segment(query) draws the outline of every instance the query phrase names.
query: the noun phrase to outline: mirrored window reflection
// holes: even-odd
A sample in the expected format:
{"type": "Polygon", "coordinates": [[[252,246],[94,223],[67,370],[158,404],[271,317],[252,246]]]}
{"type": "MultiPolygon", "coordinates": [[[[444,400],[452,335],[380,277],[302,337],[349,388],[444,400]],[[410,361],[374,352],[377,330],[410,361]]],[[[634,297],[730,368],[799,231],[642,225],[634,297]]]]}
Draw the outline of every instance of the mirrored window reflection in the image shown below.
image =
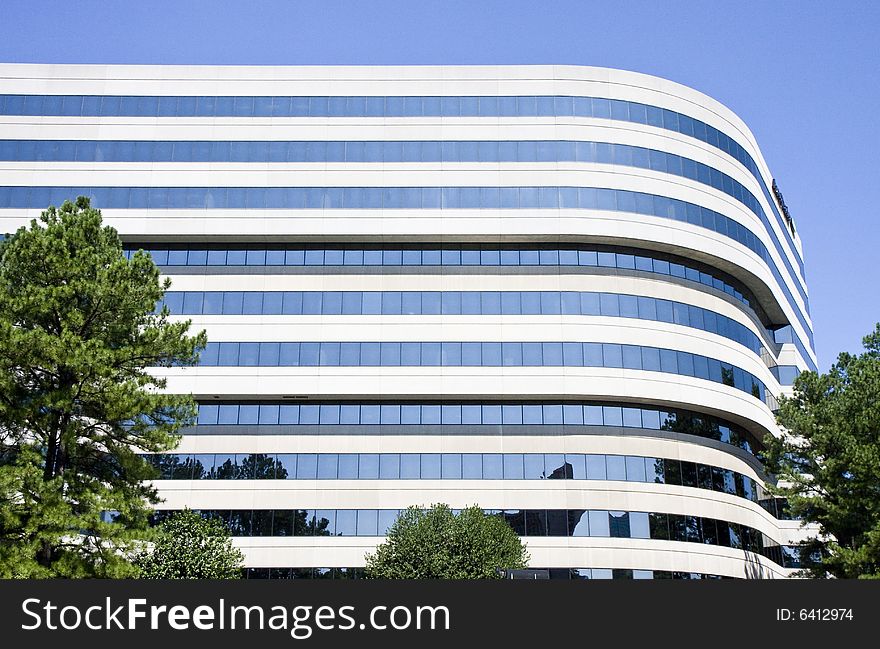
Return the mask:
{"type": "MultiPolygon", "coordinates": [[[[622,345],[610,343],[580,343],[580,354],[568,354],[567,359],[562,356],[563,343],[499,342],[420,342],[361,342],[346,343],[351,363],[363,367],[399,367],[408,365],[458,367],[476,365],[485,367],[518,366],[559,366],[567,362],[576,367],[622,367],[622,345]]],[[[199,365],[228,367],[259,365],[262,358],[270,366],[287,366],[295,367],[340,366],[342,361],[342,342],[269,343],[233,342],[212,343],[208,342],[200,358],[199,365]]],[[[706,380],[722,384],[746,393],[775,409],[778,405],[776,398],[757,377],[742,369],[712,358],[675,350],[631,345],[627,353],[638,352],[644,360],[643,369],[693,377],[696,363],[708,368],[706,380]]],[[[502,422],[526,424],[533,420],[555,418],[561,424],[562,411],[554,409],[542,414],[524,405],[515,411],[507,411],[513,416],[520,417],[519,422],[507,421],[502,406],[502,422]]],[[[607,425],[638,427],[634,411],[627,411],[627,420],[620,406],[605,406],[602,411],[607,425]]],[[[447,408],[444,423],[460,424],[461,411],[447,408]]],[[[378,420],[363,423],[382,423],[378,420]]]]}
{"type": "MultiPolygon", "coordinates": [[[[209,162],[567,162],[613,162],[620,165],[641,167],[685,177],[711,186],[732,196],[754,210],[764,210],[750,190],[728,175],[703,163],[668,152],[629,145],[578,141],[531,141],[509,142],[487,141],[330,141],[233,141],[104,141],[0,140],[0,159],[20,161],[209,162]]],[[[283,206],[285,196],[279,191],[266,193],[266,199],[253,206],[266,207],[283,206]]],[[[186,207],[205,207],[198,195],[194,193],[186,207]]],[[[345,190],[338,190],[339,202],[344,203],[345,190]]],[[[572,191],[570,201],[577,205],[576,194],[572,191]]],[[[431,203],[423,201],[423,207],[440,207],[431,203]]]]}
{"type": "MultiPolygon", "coordinates": [[[[673,263],[648,251],[632,249],[598,253],[594,250],[489,248],[452,250],[406,248],[402,250],[358,249],[349,244],[342,249],[254,249],[240,250],[206,249],[196,244],[182,244],[173,250],[165,249],[159,244],[145,244],[140,247],[150,254],[157,265],[218,266],[254,265],[259,266],[301,266],[305,265],[324,266],[336,265],[341,256],[343,266],[362,266],[382,265],[392,259],[402,258],[404,266],[486,265],[485,260],[496,256],[502,266],[538,265],[593,266],[627,269],[686,279],[720,290],[756,311],[761,312],[757,301],[748,289],[715,269],[690,267],[685,259],[673,263]]],[[[372,302],[379,294],[364,293],[364,313],[380,313],[379,307],[372,302]]],[[[797,336],[792,335],[789,327],[782,333],[774,332],[775,341],[802,344],[797,336]]],[[[656,310],[651,302],[641,301],[638,308],[643,315],[656,320],[656,310]]],[[[573,294],[563,294],[562,313],[578,312],[568,300],[573,294]]],[[[449,296],[450,301],[443,306],[444,314],[457,303],[449,296]]],[[[129,259],[140,249],[128,248],[125,253],[129,259]]],[[[464,302],[464,313],[476,312],[464,302]]],[[[810,356],[802,349],[804,358],[810,356]]],[[[462,300],[471,295],[465,292],[462,300]]],[[[589,308],[582,302],[581,309],[589,308]]]]}
{"type": "MultiPolygon", "coordinates": [[[[669,411],[633,406],[578,404],[559,404],[529,405],[527,412],[522,404],[471,404],[442,406],[438,404],[316,404],[304,405],[280,404],[199,404],[198,425],[188,434],[211,433],[213,426],[248,425],[277,426],[281,428],[265,428],[276,433],[290,432],[287,427],[299,425],[368,425],[398,423],[408,425],[520,425],[526,419],[537,425],[559,425],[561,411],[564,422],[575,420],[586,426],[631,427],[667,431],[707,438],[736,446],[753,453],[762,448],[750,433],[731,424],[706,415],[681,410],[669,411]]],[[[572,456],[563,460],[561,455],[544,461],[546,476],[556,478],[571,471],[574,476],[587,475],[593,479],[604,479],[607,474],[605,456],[572,456]]],[[[644,481],[683,485],[682,467],[677,460],[646,459],[644,481]]],[[[735,478],[721,473],[715,474],[698,465],[695,478],[691,475],[688,480],[697,482],[703,488],[716,488],[738,494],[741,490],[735,478]]],[[[624,467],[616,466],[617,475],[632,475],[634,479],[643,480],[638,460],[624,460],[624,467]]]]}
{"type": "Polygon", "coordinates": [[[750,499],[776,515],[779,508],[771,495],[752,478],[732,471],[711,466],[652,457],[584,454],[482,454],[468,453],[420,454],[416,453],[350,454],[160,454],[144,456],[159,472],[159,479],[174,480],[229,479],[316,479],[320,480],[373,479],[389,480],[410,479],[479,480],[483,479],[568,480],[618,480],[644,483],[646,467],[655,471],[662,466],[660,483],[664,483],[668,471],[671,484],[718,491],[750,499]],[[706,480],[694,480],[697,475],[706,476],[706,480]]]}
{"type": "MultiPolygon", "coordinates": [[[[431,315],[440,313],[440,304],[445,315],[558,315],[562,304],[567,315],[600,315],[665,321],[710,332],[738,342],[760,356],[768,354],[760,338],[748,327],[726,316],[688,304],[626,294],[577,292],[501,292],[491,292],[303,292],[233,292],[169,291],[155,309],[158,313],[165,305],[174,315],[231,314],[353,315],[380,313],[387,315],[431,315]],[[284,299],[301,306],[284,309],[284,299]],[[598,313],[593,306],[597,299],[601,305],[598,313]],[[470,303],[480,306],[472,310],[470,303]]],[[[521,347],[515,348],[511,345],[503,364],[553,365],[580,364],[583,353],[574,343],[521,343],[521,347]]],[[[641,347],[603,345],[603,358],[605,366],[657,370],[656,363],[643,361],[641,347]]],[[[249,349],[246,359],[243,346],[239,352],[239,364],[262,365],[279,364],[279,343],[249,349]]],[[[708,358],[684,356],[687,367],[682,373],[709,379],[708,358]]],[[[462,351],[458,343],[447,343],[440,347],[444,365],[461,363],[462,351]]],[[[393,356],[403,365],[419,365],[421,354],[416,346],[409,346],[393,356]]],[[[354,357],[341,359],[338,349],[324,346],[322,364],[352,363],[354,357]]],[[[639,427],[638,411],[630,409],[622,413],[624,425],[639,427]]],[[[775,376],[792,377],[791,373],[773,371],[775,376]]],[[[562,424],[564,412],[553,412],[562,424]]],[[[465,364],[476,364],[467,359],[465,364]]]]}
{"type": "MultiPolygon", "coordinates": [[[[271,202],[277,209],[422,209],[425,203],[431,204],[438,190],[434,187],[348,188],[357,203],[344,206],[341,197],[343,190],[337,187],[286,188],[244,187],[155,187],[147,189],[127,187],[70,187],[17,186],[0,188],[0,208],[41,208],[80,195],[89,196],[94,205],[107,209],[186,209],[194,204],[204,209],[266,209],[271,202]]],[[[774,274],[791,304],[800,304],[792,298],[769,251],[760,238],[736,220],[697,205],[666,197],[624,190],[571,187],[444,187],[440,192],[439,208],[448,209],[536,209],[560,207],[641,213],[690,223],[712,230],[745,246],[760,256],[774,274]],[[502,201],[502,188],[507,199],[502,201]]],[[[788,273],[795,275],[789,259],[759,207],[746,203],[763,220],[788,273]]],[[[795,285],[803,301],[807,301],[806,292],[798,281],[795,285]]]]}
{"type": "MultiPolygon", "coordinates": [[[[758,553],[782,565],[800,561],[799,555],[790,548],[780,545],[755,529],[737,523],[686,515],[640,512],[589,510],[509,510],[484,510],[487,514],[502,517],[519,536],[586,536],[620,538],[645,538],[731,547],[758,553]]],[[[380,536],[386,533],[399,515],[399,510],[334,510],[298,509],[294,510],[199,510],[200,515],[221,520],[226,523],[232,536],[380,536]]],[[[153,524],[161,522],[170,512],[159,510],[152,517],[153,524]]]]}
{"type": "MultiPolygon", "coordinates": [[[[265,117],[316,116],[328,117],[397,116],[515,116],[558,115],[623,120],[675,131],[700,140],[729,154],[744,166],[757,181],[790,246],[795,226],[783,219],[753,158],[737,141],[709,124],[677,112],[635,102],[599,98],[558,96],[448,97],[224,97],[29,95],[0,95],[0,114],[17,115],[114,116],[119,115],[160,117],[191,116],[265,117]]],[[[663,161],[647,150],[621,145],[604,145],[601,150],[603,161],[657,168],[663,161]]],[[[693,161],[672,164],[666,163],[661,170],[681,174],[690,178],[715,180],[719,174],[701,172],[693,161]]],[[[168,156],[173,149],[187,156],[197,150],[208,156],[207,148],[188,141],[159,147],[168,156]]],[[[501,148],[496,143],[469,144],[470,148],[479,151],[480,159],[488,159],[501,148]]],[[[323,143],[325,152],[335,160],[349,147],[338,143],[323,143]]],[[[268,145],[271,160],[282,161],[282,153],[277,142],[268,145]]],[[[407,162],[422,159],[424,155],[402,146],[407,162]]],[[[574,145],[580,160],[592,147],[574,145]]],[[[100,154],[100,159],[118,159],[112,148],[100,154]]],[[[239,147],[249,151],[249,158],[259,154],[250,143],[239,147]]],[[[354,147],[351,160],[361,160],[360,147],[354,147]]],[[[546,143],[539,155],[529,159],[547,159],[546,143]]],[[[557,143],[558,147],[570,152],[572,143],[557,143]]],[[[803,275],[803,260],[796,254],[796,260],[803,275]]],[[[735,185],[722,181],[736,193],[735,185]]]]}

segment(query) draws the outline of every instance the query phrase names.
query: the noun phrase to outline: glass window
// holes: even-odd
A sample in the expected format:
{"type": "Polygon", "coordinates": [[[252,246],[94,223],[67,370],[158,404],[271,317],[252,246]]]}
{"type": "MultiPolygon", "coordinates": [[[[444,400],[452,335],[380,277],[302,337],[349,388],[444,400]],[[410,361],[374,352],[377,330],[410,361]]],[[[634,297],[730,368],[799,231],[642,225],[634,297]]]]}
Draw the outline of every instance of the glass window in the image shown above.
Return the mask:
{"type": "Polygon", "coordinates": [[[335,404],[323,404],[319,406],[319,423],[323,425],[336,425],[340,423],[340,406],[335,404]]]}
{"type": "Polygon", "coordinates": [[[239,424],[238,419],[239,405],[224,405],[219,405],[218,416],[218,424],[223,425],[230,425],[239,424]]]}
{"type": "Polygon", "coordinates": [[[245,366],[257,366],[259,363],[259,359],[260,343],[239,343],[239,352],[238,365],[245,366]]]}
{"type": "Polygon", "coordinates": [[[208,475],[210,479],[233,479],[237,477],[238,471],[238,466],[236,462],[235,454],[215,454],[213,468],[210,470],[208,475]]]}
{"type": "Polygon", "coordinates": [[[441,479],[441,458],[440,454],[421,454],[421,479],[441,479]]]}
{"type": "Polygon", "coordinates": [[[378,510],[357,510],[357,536],[378,536],[378,510]]]}
{"type": "Polygon", "coordinates": [[[608,511],[609,525],[609,532],[611,537],[616,538],[630,538],[631,536],[629,513],[621,511],[608,511]]]}
{"type": "Polygon", "coordinates": [[[243,314],[243,309],[244,293],[236,291],[234,292],[223,292],[223,313],[230,315],[243,314]]]}
{"type": "MultiPolygon", "coordinates": [[[[729,543],[725,544],[722,541],[722,544],[735,549],[740,549],[744,547],[744,530],[743,526],[737,523],[727,523],[729,543]]],[[[720,524],[718,528],[719,535],[722,532],[720,524]]]]}
{"type": "Polygon", "coordinates": [[[724,476],[724,470],[719,467],[712,467],[712,486],[713,490],[722,492],[725,491],[724,476]]]}
{"type": "Polygon", "coordinates": [[[198,411],[198,419],[197,423],[200,425],[214,425],[218,423],[219,405],[200,405],[198,411]]]}
{"type": "Polygon", "coordinates": [[[650,371],[661,371],[661,361],[660,350],[656,348],[646,347],[641,347],[642,357],[642,369],[650,371]]]}
{"type": "Polygon", "coordinates": [[[398,518],[398,510],[378,510],[378,534],[381,536],[386,535],[398,518]]]}
{"type": "Polygon", "coordinates": [[[640,456],[626,456],[626,470],[627,480],[633,481],[646,482],[645,463],[644,458],[640,456]]]}
{"type": "Polygon", "coordinates": [[[421,408],[421,424],[440,424],[441,420],[440,417],[441,413],[441,409],[439,405],[423,405],[421,408]]]}
{"type": "Polygon", "coordinates": [[[546,512],[547,520],[547,536],[568,536],[568,512],[565,510],[549,510],[546,512]]]}
{"type": "Polygon", "coordinates": [[[649,539],[669,540],[670,536],[668,526],[668,516],[664,513],[651,513],[648,515],[649,521],[649,539]]]}
{"type": "Polygon", "coordinates": [[[676,541],[687,541],[687,524],[686,517],[682,515],[672,514],[668,514],[669,528],[669,540],[676,541]]]}
{"type": "Polygon", "coordinates": [[[239,407],[238,423],[244,425],[253,425],[258,424],[259,410],[259,406],[255,405],[249,405],[241,404],[239,407]]]}
{"type": "Polygon", "coordinates": [[[381,454],[379,461],[379,479],[400,479],[400,454],[381,454]]]}
{"type": "Polygon", "coordinates": [[[275,474],[275,468],[269,456],[262,454],[236,454],[237,473],[233,476],[237,479],[273,479],[275,474]]]}
{"type": "Polygon", "coordinates": [[[420,454],[401,454],[399,462],[399,475],[401,479],[420,479],[420,454]]]}
{"type": "Polygon", "coordinates": [[[441,459],[441,477],[444,479],[462,479],[462,458],[461,454],[442,454],[441,459]]]}
{"type": "Polygon", "coordinates": [[[595,537],[606,537],[610,536],[609,516],[609,511],[597,510],[589,510],[589,520],[590,536],[595,537]]]}
{"type": "Polygon", "coordinates": [[[361,454],[359,457],[359,479],[379,479],[379,454],[361,454]]]}
{"type": "Polygon", "coordinates": [[[502,423],[502,406],[498,405],[481,405],[482,424],[487,425],[496,425],[502,423]]]}
{"type": "Polygon", "coordinates": [[[587,405],[583,406],[584,416],[584,425],[595,425],[600,426],[604,425],[603,410],[603,406],[591,406],[587,405]]]}
{"type": "Polygon", "coordinates": [[[587,479],[594,480],[603,480],[607,479],[606,462],[606,456],[599,454],[589,454],[585,456],[586,472],[587,479]]]}
{"type": "Polygon", "coordinates": [[[512,366],[514,367],[523,365],[523,347],[521,343],[502,343],[502,362],[504,366],[512,366]]]}
{"type": "Polygon", "coordinates": [[[681,461],[680,465],[681,467],[681,472],[682,486],[693,487],[697,487],[697,475],[696,466],[693,462],[681,461]]]}
{"type": "MultiPolygon", "coordinates": [[[[340,406],[334,406],[340,411],[336,418],[336,423],[341,424],[356,424],[360,423],[361,417],[361,411],[360,406],[344,404],[340,406]]],[[[341,365],[350,365],[346,362],[345,351],[345,345],[350,343],[342,343],[341,365]]]]}
{"type": "Polygon", "coordinates": [[[722,469],[723,487],[723,491],[728,494],[735,495],[737,494],[735,478],[734,473],[730,470],[726,469],[722,469]]]}
{"type": "Polygon", "coordinates": [[[697,466],[697,481],[700,488],[712,490],[713,489],[712,470],[710,466],[699,464],[697,466]]]}
{"type": "Polygon", "coordinates": [[[302,366],[318,366],[320,363],[320,352],[321,344],[317,343],[304,343],[300,343],[300,351],[299,364],[302,366]]]}
{"type": "Polygon", "coordinates": [[[642,427],[647,429],[660,430],[660,413],[656,410],[641,409],[642,419],[642,427]]]}
{"type": "Polygon", "coordinates": [[[502,420],[504,425],[519,425],[523,423],[522,405],[504,404],[506,405],[502,405],[502,420]]]}
{"type": "Polygon", "coordinates": [[[674,350],[660,349],[660,363],[661,371],[676,374],[678,373],[678,355],[674,350]]]}
{"type": "Polygon", "coordinates": [[[316,405],[303,405],[299,407],[299,424],[320,424],[320,406],[315,404],[316,405]]]}
{"type": "MultiPolygon", "coordinates": [[[[631,345],[622,345],[622,368],[641,370],[642,368],[641,355],[641,349],[639,346],[631,345]]],[[[628,409],[624,408],[624,417],[625,425],[631,425],[627,423],[627,411],[629,410],[631,415],[634,409],[628,409]]],[[[640,427],[640,423],[634,427],[640,427]]]]}
{"type": "Polygon", "coordinates": [[[681,463],[677,460],[665,458],[663,459],[664,467],[664,472],[665,484],[682,485],[681,463]]]}
{"type": "MultiPolygon", "coordinates": [[[[563,364],[562,343],[548,343],[546,342],[541,344],[542,356],[544,366],[560,366],[563,364]]],[[[555,420],[547,423],[561,423],[561,408],[557,414],[557,406],[551,407],[548,411],[545,405],[545,409],[555,420]]]]}
{"type": "MultiPolygon", "coordinates": [[[[359,347],[360,355],[360,366],[378,366],[381,364],[380,343],[360,343],[359,347]]],[[[376,421],[370,423],[378,423],[378,407],[376,407],[376,421]]],[[[362,408],[362,424],[365,411],[362,408]]],[[[391,350],[389,347],[389,354],[391,350]]]]}
{"type": "MultiPolygon", "coordinates": [[[[401,405],[401,424],[417,424],[421,423],[421,408],[417,405],[401,405]]],[[[402,360],[405,355],[402,349],[402,360]]],[[[406,364],[404,359],[402,363],[406,364]]]]}
{"type": "Polygon", "coordinates": [[[504,479],[504,466],[502,456],[501,454],[485,454],[482,456],[483,466],[483,479],[504,479]]]}
{"type": "Polygon", "coordinates": [[[169,265],[187,265],[188,255],[188,250],[169,250],[163,252],[167,255],[167,259],[163,260],[169,265]]]}
{"type": "Polygon", "coordinates": [[[542,479],[545,477],[544,466],[544,458],[543,454],[524,454],[523,458],[524,466],[524,470],[523,475],[524,479],[542,479]]]}
{"type": "Polygon", "coordinates": [[[603,421],[605,426],[615,426],[619,427],[623,425],[622,408],[618,406],[602,406],[603,421]]]}
{"type": "Polygon", "coordinates": [[[461,406],[457,405],[441,405],[441,424],[448,424],[457,425],[461,424],[461,406]]]}
{"type": "Polygon", "coordinates": [[[621,345],[615,344],[606,344],[608,343],[602,345],[603,353],[603,366],[606,367],[622,368],[623,364],[622,349],[621,345]]]}
{"type": "Polygon", "coordinates": [[[568,521],[568,528],[570,536],[581,537],[585,537],[590,536],[589,521],[589,515],[588,511],[584,510],[567,509],[568,521]]]}
{"type": "Polygon", "coordinates": [[[463,405],[461,408],[462,415],[461,416],[461,423],[474,425],[482,423],[482,407],[478,405],[463,405]]]}
{"type": "MultiPolygon", "coordinates": [[[[172,313],[182,313],[184,302],[184,292],[169,292],[165,294],[164,303],[172,313]]],[[[153,254],[155,257],[155,250],[153,254]]]]}
{"type": "Polygon", "coordinates": [[[461,477],[464,479],[482,479],[482,455],[474,453],[466,453],[461,456],[461,477]]]}
{"type": "Polygon", "coordinates": [[[573,469],[571,465],[567,463],[564,455],[560,454],[544,454],[544,477],[548,479],[573,479],[573,469]]]}
{"type": "Polygon", "coordinates": [[[293,512],[290,510],[275,510],[271,513],[273,514],[272,533],[273,536],[293,536],[293,512]]]}
{"type": "Polygon", "coordinates": [[[695,542],[699,543],[702,542],[702,530],[700,517],[692,516],[685,516],[685,540],[689,542],[695,542]]]}
{"type": "Polygon", "coordinates": [[[322,536],[327,535],[336,536],[336,510],[325,510],[319,509],[315,511],[314,521],[315,535],[322,536]]]}
{"type": "Polygon", "coordinates": [[[275,315],[282,313],[283,305],[283,293],[279,292],[266,292],[263,296],[262,314],[275,315]]]}
{"type": "Polygon", "coordinates": [[[645,462],[646,478],[648,482],[657,483],[665,483],[664,468],[664,464],[663,459],[655,458],[645,458],[645,462]]]}
{"type": "Polygon", "coordinates": [[[630,512],[629,516],[630,538],[636,538],[647,539],[651,538],[649,516],[647,512],[630,512]]]}
{"type": "Polygon", "coordinates": [[[336,536],[355,536],[357,533],[357,510],[336,510],[336,536]]]}
{"type": "Polygon", "coordinates": [[[506,454],[503,456],[504,470],[504,479],[524,479],[524,460],[522,454],[506,454]]]}
{"type": "Polygon", "coordinates": [[[535,405],[527,404],[522,406],[522,423],[528,425],[540,425],[543,421],[543,411],[541,405],[535,405]]]}
{"type": "Polygon", "coordinates": [[[358,454],[339,454],[337,462],[337,478],[341,480],[344,479],[358,479],[358,454]]]}
{"type": "Polygon", "coordinates": [[[262,425],[277,425],[279,422],[279,405],[260,405],[259,408],[258,422],[262,425]]]}
{"type": "Polygon", "coordinates": [[[400,406],[395,404],[382,404],[380,407],[380,423],[386,425],[396,425],[401,423],[400,418],[400,406]]]}
{"type": "Polygon", "coordinates": [[[480,251],[472,249],[465,249],[460,252],[460,263],[467,266],[474,265],[480,265],[480,251]]]}
{"type": "Polygon", "coordinates": [[[586,457],[582,454],[565,454],[565,461],[566,464],[565,469],[566,475],[572,479],[580,480],[587,479],[586,457]]]}
{"type": "Polygon", "coordinates": [[[521,536],[525,534],[525,518],[523,510],[504,510],[503,514],[504,518],[514,531],[517,534],[521,536]]]}
{"type": "Polygon", "coordinates": [[[584,423],[583,414],[583,407],[579,405],[564,404],[562,407],[563,417],[563,423],[567,425],[581,425],[584,423]]]}
{"type": "Polygon", "coordinates": [[[525,536],[547,536],[547,514],[546,510],[525,510],[525,523],[526,527],[525,536]]]}
{"type": "Polygon", "coordinates": [[[317,454],[299,454],[297,458],[297,479],[316,479],[317,475],[317,454]]]}
{"type": "Polygon", "coordinates": [[[278,364],[281,366],[296,366],[299,362],[299,343],[280,343],[279,358],[278,364]]]}
{"type": "Polygon", "coordinates": [[[702,518],[700,520],[702,532],[702,537],[703,543],[711,545],[718,545],[718,533],[715,520],[710,518],[702,518]]]}
{"type": "Polygon", "coordinates": [[[606,455],[607,471],[607,479],[612,480],[620,480],[622,481],[627,479],[626,470],[626,461],[624,456],[612,455],[606,455]]]}
{"type": "Polygon", "coordinates": [[[622,408],[623,416],[623,427],[641,428],[642,424],[641,409],[637,408],[629,408],[626,407],[622,408]]]}
{"type": "Polygon", "coordinates": [[[335,454],[319,454],[317,462],[317,479],[337,479],[337,470],[338,456],[335,454]]]}

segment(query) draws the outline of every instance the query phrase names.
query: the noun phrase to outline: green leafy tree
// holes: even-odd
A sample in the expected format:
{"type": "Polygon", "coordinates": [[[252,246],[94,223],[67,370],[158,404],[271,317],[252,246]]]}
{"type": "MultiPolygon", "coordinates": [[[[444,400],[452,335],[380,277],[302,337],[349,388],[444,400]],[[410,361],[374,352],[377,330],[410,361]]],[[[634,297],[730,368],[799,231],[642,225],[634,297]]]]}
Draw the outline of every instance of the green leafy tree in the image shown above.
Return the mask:
{"type": "Polygon", "coordinates": [[[478,506],[468,507],[456,515],[446,504],[437,504],[427,510],[411,507],[403,511],[388,533],[386,542],[380,545],[375,553],[366,556],[366,569],[368,577],[382,579],[492,579],[501,577],[500,569],[526,569],[529,558],[528,552],[518,536],[502,517],[485,514],[478,506]]]}
{"type": "Polygon", "coordinates": [[[148,535],[149,506],[157,501],[156,490],[144,482],[157,473],[138,453],[156,453],[176,447],[179,427],[193,422],[196,410],[191,396],[164,394],[165,381],[152,375],[147,368],[194,364],[206,340],[204,333],[188,337],[189,322],[169,322],[167,309],[155,314],[155,306],[169,286],[147,254],[140,252],[126,260],[116,230],[102,225],[101,214],[82,197],[49,210],[0,243],[0,577],[109,577],[130,575],[134,569],[127,557],[132,545],[148,535]]]}
{"type": "Polygon", "coordinates": [[[819,523],[819,535],[804,542],[800,556],[809,558],[803,574],[815,577],[859,578],[880,578],[880,323],[874,331],[863,339],[865,352],[858,355],[842,353],[826,375],[803,371],[795,381],[793,397],[781,399],[778,421],[791,434],[785,437],[768,439],[766,457],[768,468],[776,474],[782,485],[774,490],[787,497],[791,513],[807,522],[819,523]]]}
{"type": "Polygon", "coordinates": [[[240,550],[233,546],[228,529],[221,520],[214,518],[204,518],[190,509],[173,513],[159,525],[153,547],[136,556],[135,563],[140,570],[140,576],[145,579],[240,579],[243,556],[240,550]]]}

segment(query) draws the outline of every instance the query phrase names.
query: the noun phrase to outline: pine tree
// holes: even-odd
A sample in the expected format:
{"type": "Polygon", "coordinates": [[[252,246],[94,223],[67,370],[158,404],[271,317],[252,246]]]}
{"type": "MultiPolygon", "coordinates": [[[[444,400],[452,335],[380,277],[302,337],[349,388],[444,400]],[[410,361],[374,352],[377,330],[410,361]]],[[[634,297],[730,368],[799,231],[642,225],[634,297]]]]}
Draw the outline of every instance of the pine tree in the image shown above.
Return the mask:
{"type": "Polygon", "coordinates": [[[189,321],[170,322],[167,310],[154,312],[168,285],[147,253],[139,252],[126,260],[116,230],[102,225],[101,213],[82,197],[49,210],[0,243],[0,577],[104,577],[132,575],[136,572],[128,558],[133,544],[149,535],[148,516],[158,495],[146,481],[157,473],[139,454],[171,450],[178,444],[177,429],[192,422],[196,411],[192,396],[164,394],[165,381],[153,375],[147,368],[194,364],[206,340],[204,332],[188,337],[189,321]]]}
{"type": "Polygon", "coordinates": [[[819,524],[819,534],[808,538],[800,548],[805,577],[880,578],[880,327],[879,323],[873,332],[863,339],[865,352],[859,355],[842,352],[827,374],[803,371],[795,381],[793,397],[781,399],[778,417],[781,426],[790,433],[784,437],[766,437],[766,460],[768,468],[779,477],[781,485],[774,490],[788,498],[790,514],[805,521],[819,524]]]}

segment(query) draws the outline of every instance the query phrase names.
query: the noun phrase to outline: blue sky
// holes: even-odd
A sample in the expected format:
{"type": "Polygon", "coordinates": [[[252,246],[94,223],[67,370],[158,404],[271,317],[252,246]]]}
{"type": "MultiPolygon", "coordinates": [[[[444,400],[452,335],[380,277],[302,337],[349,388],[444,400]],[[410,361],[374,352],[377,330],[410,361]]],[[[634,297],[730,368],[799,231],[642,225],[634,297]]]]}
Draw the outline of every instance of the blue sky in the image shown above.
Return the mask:
{"type": "Polygon", "coordinates": [[[653,74],[691,86],[721,101],[741,116],[752,129],[781,188],[804,241],[809,286],[820,369],[827,368],[840,350],[859,351],[861,338],[880,320],[880,270],[880,57],[876,39],[880,28],[880,2],[808,1],[761,2],[532,0],[324,1],[266,0],[257,1],[155,0],[139,3],[86,0],[1,0],[0,62],[190,64],[572,64],[606,66],[653,74]]]}

